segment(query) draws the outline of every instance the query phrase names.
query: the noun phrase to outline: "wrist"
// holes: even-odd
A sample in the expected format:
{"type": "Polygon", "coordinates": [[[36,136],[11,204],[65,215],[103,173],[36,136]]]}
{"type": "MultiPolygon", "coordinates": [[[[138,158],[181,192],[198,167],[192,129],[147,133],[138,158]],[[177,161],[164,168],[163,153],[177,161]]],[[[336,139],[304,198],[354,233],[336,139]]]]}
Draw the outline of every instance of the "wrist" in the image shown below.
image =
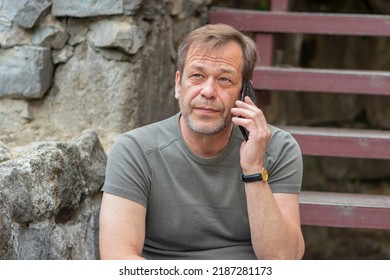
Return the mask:
{"type": "Polygon", "coordinates": [[[243,168],[242,171],[244,175],[248,175],[258,173],[262,172],[260,171],[265,167],[262,165],[258,165],[260,166],[251,166],[247,168],[243,168]]]}
{"type": "Polygon", "coordinates": [[[245,173],[241,174],[241,180],[246,183],[248,183],[260,181],[267,182],[268,180],[268,172],[264,167],[260,169],[262,170],[252,173],[245,173]]]}

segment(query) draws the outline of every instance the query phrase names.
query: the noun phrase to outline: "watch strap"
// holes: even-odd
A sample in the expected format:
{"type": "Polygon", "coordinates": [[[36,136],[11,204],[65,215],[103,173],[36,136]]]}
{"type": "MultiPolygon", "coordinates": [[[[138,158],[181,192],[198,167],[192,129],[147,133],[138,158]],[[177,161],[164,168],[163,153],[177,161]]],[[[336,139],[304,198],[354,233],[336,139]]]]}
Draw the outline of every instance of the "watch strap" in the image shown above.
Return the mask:
{"type": "Polygon", "coordinates": [[[242,181],[247,183],[259,181],[263,181],[263,177],[261,173],[257,173],[248,175],[241,174],[241,179],[242,181]]]}
{"type": "Polygon", "coordinates": [[[252,182],[261,181],[267,182],[268,180],[268,173],[267,169],[263,168],[262,169],[260,173],[258,173],[247,175],[241,174],[241,180],[244,182],[248,183],[252,182]]]}

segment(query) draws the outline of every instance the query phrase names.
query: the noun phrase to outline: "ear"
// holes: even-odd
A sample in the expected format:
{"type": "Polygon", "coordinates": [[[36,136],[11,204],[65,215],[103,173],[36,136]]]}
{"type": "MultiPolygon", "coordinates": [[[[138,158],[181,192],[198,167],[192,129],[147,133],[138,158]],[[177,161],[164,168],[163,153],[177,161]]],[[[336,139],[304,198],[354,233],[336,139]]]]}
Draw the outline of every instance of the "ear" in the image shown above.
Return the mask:
{"type": "Polygon", "coordinates": [[[181,85],[180,84],[180,72],[178,71],[176,71],[175,80],[175,98],[178,99],[179,99],[181,90],[180,89],[181,85]]]}

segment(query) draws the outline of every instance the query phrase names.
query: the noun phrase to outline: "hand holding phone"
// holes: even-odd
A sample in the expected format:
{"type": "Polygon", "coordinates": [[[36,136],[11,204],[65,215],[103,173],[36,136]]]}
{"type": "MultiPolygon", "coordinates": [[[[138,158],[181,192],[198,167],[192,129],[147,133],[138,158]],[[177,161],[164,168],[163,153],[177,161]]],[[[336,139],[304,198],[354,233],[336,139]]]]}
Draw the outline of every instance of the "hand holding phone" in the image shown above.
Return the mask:
{"type": "MultiPolygon", "coordinates": [[[[245,96],[249,96],[254,103],[256,99],[255,92],[250,81],[249,80],[245,80],[244,82],[241,90],[240,101],[244,102],[245,96]]],[[[241,132],[246,142],[248,140],[248,136],[249,132],[244,128],[245,127],[239,126],[241,132]]]]}

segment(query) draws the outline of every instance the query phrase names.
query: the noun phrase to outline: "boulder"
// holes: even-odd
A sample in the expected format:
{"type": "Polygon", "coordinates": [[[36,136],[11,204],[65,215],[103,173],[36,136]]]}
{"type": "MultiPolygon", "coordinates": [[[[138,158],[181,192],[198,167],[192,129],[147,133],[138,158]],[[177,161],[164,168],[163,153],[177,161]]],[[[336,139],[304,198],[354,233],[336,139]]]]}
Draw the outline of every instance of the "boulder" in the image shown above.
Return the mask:
{"type": "Polygon", "coordinates": [[[53,65],[51,59],[51,51],[47,48],[32,46],[16,46],[9,49],[0,49],[0,97],[25,98],[39,98],[44,95],[51,85],[53,78],[53,65]]]}
{"type": "Polygon", "coordinates": [[[98,219],[101,196],[100,192],[105,176],[106,155],[95,131],[87,130],[71,142],[43,142],[20,149],[24,151],[21,156],[0,163],[0,255],[0,259],[98,259],[98,219]]]}

